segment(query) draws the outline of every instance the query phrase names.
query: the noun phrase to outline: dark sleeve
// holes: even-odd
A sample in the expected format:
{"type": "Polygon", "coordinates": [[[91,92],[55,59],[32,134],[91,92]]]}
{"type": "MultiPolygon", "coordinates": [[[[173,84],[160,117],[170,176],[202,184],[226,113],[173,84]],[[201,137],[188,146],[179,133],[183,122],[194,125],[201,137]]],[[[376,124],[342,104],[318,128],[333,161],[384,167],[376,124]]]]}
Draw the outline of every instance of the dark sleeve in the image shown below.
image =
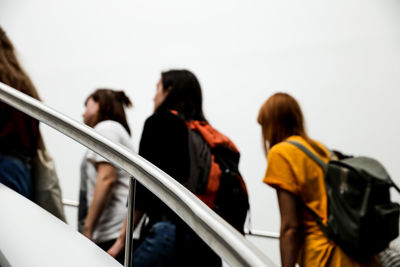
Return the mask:
{"type": "Polygon", "coordinates": [[[186,126],[183,121],[175,115],[164,112],[166,113],[157,114],[151,117],[146,121],[140,143],[139,154],[140,155],[158,167],[180,182],[187,177],[188,169],[188,135],[186,126]]]}
{"type": "MultiPolygon", "coordinates": [[[[143,157],[155,165],[175,179],[180,182],[187,179],[189,172],[188,143],[188,132],[185,124],[182,119],[168,112],[155,114],[146,120],[141,138],[139,150],[139,155],[143,157]]],[[[157,210],[162,205],[159,203],[155,204],[154,196],[145,188],[138,183],[136,191],[136,208],[143,211],[151,212],[157,210]]]]}

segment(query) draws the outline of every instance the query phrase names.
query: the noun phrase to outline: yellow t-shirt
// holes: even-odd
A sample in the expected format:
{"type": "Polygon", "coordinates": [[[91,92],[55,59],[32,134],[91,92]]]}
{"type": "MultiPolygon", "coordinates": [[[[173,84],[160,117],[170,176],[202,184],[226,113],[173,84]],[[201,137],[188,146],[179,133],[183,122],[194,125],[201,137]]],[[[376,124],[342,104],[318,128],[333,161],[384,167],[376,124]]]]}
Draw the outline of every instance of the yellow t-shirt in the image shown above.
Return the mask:
{"type": "MultiPolygon", "coordinates": [[[[272,147],[268,154],[268,164],[265,177],[263,181],[272,187],[285,190],[299,197],[299,199],[321,217],[325,224],[327,221],[327,199],[323,172],[320,166],[318,165],[301,150],[292,144],[283,142],[272,147]]],[[[351,259],[332,241],[326,238],[311,215],[303,208],[301,212],[301,217],[304,234],[303,244],[299,254],[298,263],[303,266],[376,266],[376,261],[365,264],[359,264],[351,259]]],[[[291,136],[287,140],[295,141],[301,144],[317,155],[327,163],[330,158],[319,155],[301,136],[291,136]]],[[[321,144],[317,143],[319,147],[329,155],[327,149],[321,144]]]]}

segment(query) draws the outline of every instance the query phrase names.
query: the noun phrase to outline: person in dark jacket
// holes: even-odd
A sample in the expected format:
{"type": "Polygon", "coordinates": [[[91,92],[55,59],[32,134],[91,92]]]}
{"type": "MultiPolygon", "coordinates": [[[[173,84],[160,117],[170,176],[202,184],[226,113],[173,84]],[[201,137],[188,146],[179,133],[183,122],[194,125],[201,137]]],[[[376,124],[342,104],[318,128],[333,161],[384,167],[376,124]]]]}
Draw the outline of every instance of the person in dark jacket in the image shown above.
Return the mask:
{"type": "MultiPolygon", "coordinates": [[[[193,120],[206,121],[202,108],[202,94],[200,85],[194,74],[186,70],[170,70],[161,74],[154,100],[154,114],[146,120],[140,144],[139,154],[161,169],[182,184],[189,178],[189,171],[188,130],[184,120],[193,120]],[[183,119],[170,111],[178,112],[183,119]]],[[[133,254],[133,266],[221,266],[221,260],[180,218],[152,193],[139,183],[136,188],[135,217],[135,226],[144,213],[148,216],[149,221],[142,236],[143,240],[133,254]]],[[[123,230],[115,247],[108,252],[111,254],[116,253],[119,241],[119,249],[122,249],[125,237],[123,230]]]]}

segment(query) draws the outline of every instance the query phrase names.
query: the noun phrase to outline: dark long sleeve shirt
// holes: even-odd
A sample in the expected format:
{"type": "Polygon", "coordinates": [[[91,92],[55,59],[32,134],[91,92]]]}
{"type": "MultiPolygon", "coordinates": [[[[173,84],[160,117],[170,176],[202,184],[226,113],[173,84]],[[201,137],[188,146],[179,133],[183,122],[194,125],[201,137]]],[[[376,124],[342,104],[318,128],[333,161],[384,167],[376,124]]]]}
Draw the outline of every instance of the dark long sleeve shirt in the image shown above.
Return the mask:
{"type": "MultiPolygon", "coordinates": [[[[154,114],[146,120],[140,143],[139,154],[181,183],[187,179],[189,174],[188,132],[187,127],[182,119],[168,111],[162,111],[154,114]]],[[[137,183],[135,207],[149,215],[150,225],[158,221],[167,219],[176,223],[178,216],[164,204],[154,195],[143,186],[137,183]]]]}

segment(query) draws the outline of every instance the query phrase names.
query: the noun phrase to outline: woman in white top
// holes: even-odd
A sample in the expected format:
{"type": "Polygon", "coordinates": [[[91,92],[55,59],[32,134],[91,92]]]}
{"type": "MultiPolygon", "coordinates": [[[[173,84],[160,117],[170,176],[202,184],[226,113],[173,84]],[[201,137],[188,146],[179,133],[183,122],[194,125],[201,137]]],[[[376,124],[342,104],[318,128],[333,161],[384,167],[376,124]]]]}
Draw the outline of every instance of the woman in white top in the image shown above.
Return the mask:
{"type": "MultiPolygon", "coordinates": [[[[128,195],[129,174],[121,169],[113,165],[107,160],[88,149],[82,162],[81,167],[80,206],[79,208],[78,223],[79,231],[87,237],[92,240],[104,250],[109,249],[119,235],[119,232],[123,225],[127,210],[126,203],[128,195]]],[[[114,142],[132,150],[129,127],[127,123],[124,107],[129,107],[132,105],[130,100],[123,91],[117,91],[106,89],[98,89],[88,97],[85,103],[86,108],[83,118],[85,124],[95,129],[100,134],[114,142]]]]}

